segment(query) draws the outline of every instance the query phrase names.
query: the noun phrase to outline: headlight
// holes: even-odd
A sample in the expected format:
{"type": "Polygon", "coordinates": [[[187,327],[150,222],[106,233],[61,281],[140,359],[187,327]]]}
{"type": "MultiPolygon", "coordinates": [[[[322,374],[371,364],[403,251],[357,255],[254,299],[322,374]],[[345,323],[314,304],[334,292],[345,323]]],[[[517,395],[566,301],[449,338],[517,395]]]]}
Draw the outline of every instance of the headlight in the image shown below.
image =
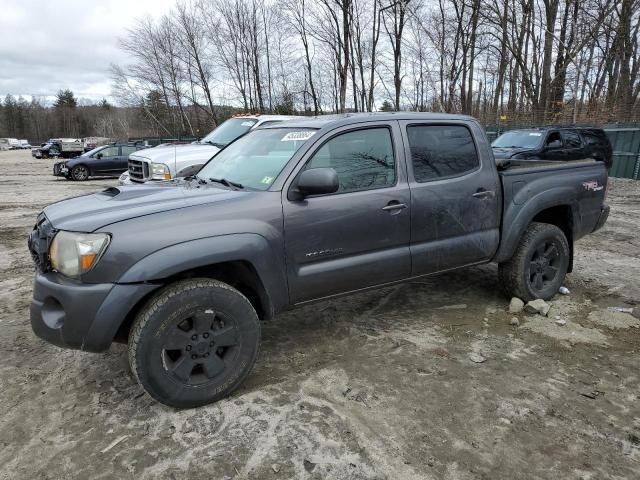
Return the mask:
{"type": "Polygon", "coordinates": [[[91,270],[97,263],[109,244],[110,235],[101,233],[96,234],[90,233],[83,233],[60,231],[55,236],[49,248],[49,255],[52,267],[61,274],[73,278],[78,278],[83,274],[91,270]]]}
{"type": "Polygon", "coordinates": [[[165,164],[155,163],[151,163],[151,169],[152,179],[161,180],[171,180],[171,176],[169,168],[165,164]]]}

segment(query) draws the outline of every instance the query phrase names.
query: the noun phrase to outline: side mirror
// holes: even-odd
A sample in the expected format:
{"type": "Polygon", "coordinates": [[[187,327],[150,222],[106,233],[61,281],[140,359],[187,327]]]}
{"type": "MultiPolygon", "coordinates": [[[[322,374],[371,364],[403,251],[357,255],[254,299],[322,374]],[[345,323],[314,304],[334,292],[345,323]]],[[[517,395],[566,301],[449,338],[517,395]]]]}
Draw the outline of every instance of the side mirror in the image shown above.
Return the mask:
{"type": "Polygon", "coordinates": [[[322,167],[324,168],[314,168],[303,171],[298,179],[296,187],[299,194],[305,197],[311,195],[315,195],[335,193],[339,188],[338,177],[336,171],[332,168],[322,167]]]}
{"type": "Polygon", "coordinates": [[[101,153],[97,153],[96,156],[97,159],[101,159],[103,156],[103,154],[101,153]]]}
{"type": "Polygon", "coordinates": [[[560,140],[555,140],[547,144],[547,149],[555,149],[562,148],[562,141],[560,140]]]}

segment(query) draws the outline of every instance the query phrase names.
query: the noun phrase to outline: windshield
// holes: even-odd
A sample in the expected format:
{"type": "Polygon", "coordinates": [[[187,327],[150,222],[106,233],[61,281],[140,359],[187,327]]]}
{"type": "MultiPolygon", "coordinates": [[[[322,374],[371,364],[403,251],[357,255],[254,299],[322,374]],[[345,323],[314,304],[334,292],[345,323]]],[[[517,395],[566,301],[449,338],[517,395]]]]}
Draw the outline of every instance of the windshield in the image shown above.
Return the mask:
{"type": "Polygon", "coordinates": [[[224,122],[201,140],[201,143],[209,143],[219,147],[223,147],[227,145],[250,130],[258,121],[256,118],[233,118],[224,122]]]}
{"type": "Polygon", "coordinates": [[[100,150],[104,148],[104,146],[100,146],[84,153],[81,155],[79,156],[85,157],[89,157],[96,153],[100,150]]]}
{"type": "Polygon", "coordinates": [[[543,137],[543,133],[538,131],[524,131],[511,131],[505,133],[492,142],[492,147],[501,148],[535,148],[539,146],[543,137]]]}
{"type": "Polygon", "coordinates": [[[214,157],[198,172],[197,177],[206,181],[211,179],[226,180],[255,190],[267,190],[284,167],[298,149],[310,138],[315,134],[317,130],[294,128],[270,128],[268,129],[258,129],[239,139],[214,157]]]}

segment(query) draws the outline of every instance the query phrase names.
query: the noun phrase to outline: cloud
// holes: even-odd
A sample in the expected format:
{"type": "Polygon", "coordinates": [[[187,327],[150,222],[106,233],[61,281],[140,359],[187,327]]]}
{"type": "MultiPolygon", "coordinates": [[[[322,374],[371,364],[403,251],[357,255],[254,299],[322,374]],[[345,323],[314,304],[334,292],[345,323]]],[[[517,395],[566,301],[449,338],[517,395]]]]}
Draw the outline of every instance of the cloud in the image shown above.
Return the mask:
{"type": "Polygon", "coordinates": [[[96,100],[109,96],[111,89],[109,67],[111,63],[126,65],[130,60],[126,54],[118,49],[118,38],[126,34],[126,29],[132,26],[137,18],[147,15],[155,17],[168,13],[176,0],[102,0],[98,3],[79,0],[52,1],[48,0],[8,0],[8,5],[4,4],[0,18],[0,30],[2,37],[0,44],[0,94],[3,98],[8,92],[14,95],[52,97],[60,89],[70,88],[78,97],[96,100]]]}

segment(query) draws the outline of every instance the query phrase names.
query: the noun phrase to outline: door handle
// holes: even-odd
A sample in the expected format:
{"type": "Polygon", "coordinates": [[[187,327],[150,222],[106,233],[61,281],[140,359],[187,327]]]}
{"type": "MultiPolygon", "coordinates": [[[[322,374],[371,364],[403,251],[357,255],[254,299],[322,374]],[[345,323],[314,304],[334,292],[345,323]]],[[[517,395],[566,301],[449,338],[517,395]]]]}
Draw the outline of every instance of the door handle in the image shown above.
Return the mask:
{"type": "Polygon", "coordinates": [[[488,198],[486,197],[492,198],[495,196],[495,192],[483,189],[480,189],[475,193],[471,195],[475,198],[488,198]]]}
{"type": "Polygon", "coordinates": [[[382,210],[389,211],[393,211],[400,210],[408,207],[407,206],[407,205],[403,203],[399,203],[398,201],[390,201],[386,206],[382,208],[382,210]]]}

